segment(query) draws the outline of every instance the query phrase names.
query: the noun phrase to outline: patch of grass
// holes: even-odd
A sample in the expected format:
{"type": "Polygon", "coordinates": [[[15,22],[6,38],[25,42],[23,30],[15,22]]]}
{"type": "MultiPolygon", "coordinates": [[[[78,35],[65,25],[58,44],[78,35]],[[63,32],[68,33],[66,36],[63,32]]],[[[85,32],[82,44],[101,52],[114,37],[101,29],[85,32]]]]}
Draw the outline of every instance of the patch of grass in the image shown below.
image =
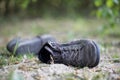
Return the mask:
{"type": "Polygon", "coordinates": [[[92,80],[107,80],[109,76],[108,77],[108,73],[98,72],[100,73],[98,73],[92,77],[92,80]]]}
{"type": "Polygon", "coordinates": [[[109,28],[106,26],[101,26],[104,24],[101,24],[100,28],[99,26],[97,31],[96,34],[97,34],[101,37],[106,37],[107,35],[107,37],[120,38],[120,30],[119,32],[120,27],[119,26],[120,24],[116,24],[114,28],[109,27],[109,28]]]}
{"type": "Polygon", "coordinates": [[[111,57],[113,58],[113,62],[115,62],[119,63],[120,61],[120,55],[118,53],[114,53],[114,55],[113,53],[111,57]]]}
{"type": "MultiPolygon", "coordinates": [[[[1,51],[0,54],[0,67],[2,67],[6,65],[17,64],[21,62],[24,58],[24,55],[15,56],[13,53],[9,53],[5,48],[1,48],[0,51],[1,51]]],[[[31,59],[35,56],[31,53],[27,53],[29,54],[26,54],[26,58],[29,59],[31,59]]]]}
{"type": "Polygon", "coordinates": [[[20,63],[23,59],[30,59],[34,58],[34,55],[31,53],[29,53],[25,55],[13,56],[13,55],[8,58],[8,64],[16,64],[20,63]]]}
{"type": "Polygon", "coordinates": [[[120,55],[118,53],[114,53],[112,56],[113,59],[117,59],[120,58],[120,55]]]}
{"type": "Polygon", "coordinates": [[[6,65],[7,61],[3,56],[0,56],[0,68],[4,65],[6,65]]]}
{"type": "Polygon", "coordinates": [[[3,67],[1,66],[6,65],[8,60],[7,59],[9,58],[10,54],[6,49],[2,47],[1,49],[0,47],[0,67],[3,67]]]}
{"type": "Polygon", "coordinates": [[[46,29],[42,27],[39,27],[35,26],[37,27],[32,27],[32,31],[30,31],[34,34],[38,34],[37,35],[41,34],[41,35],[48,32],[47,29],[46,29]]]}
{"type": "Polygon", "coordinates": [[[36,35],[49,33],[50,35],[51,33],[58,36],[59,34],[60,38],[61,36],[65,36],[61,38],[63,39],[65,38],[66,41],[70,39],[70,40],[76,38],[81,38],[98,37],[103,38],[107,36],[108,37],[112,37],[110,36],[109,35],[120,37],[120,33],[119,28],[120,30],[119,24],[117,25],[116,26],[113,30],[111,27],[109,30],[109,28],[105,30],[105,29],[102,25],[106,22],[103,20],[99,20],[95,18],[87,18],[83,17],[79,17],[75,19],[67,18],[56,18],[58,19],[50,18],[36,19],[28,20],[30,19],[22,20],[16,20],[18,21],[13,20],[12,23],[12,24],[8,22],[5,22],[4,20],[5,25],[1,25],[0,30],[0,34],[1,32],[3,37],[3,35],[7,36],[7,35],[9,36],[14,34],[18,35],[23,34],[27,36],[27,35],[32,34],[36,35]]]}

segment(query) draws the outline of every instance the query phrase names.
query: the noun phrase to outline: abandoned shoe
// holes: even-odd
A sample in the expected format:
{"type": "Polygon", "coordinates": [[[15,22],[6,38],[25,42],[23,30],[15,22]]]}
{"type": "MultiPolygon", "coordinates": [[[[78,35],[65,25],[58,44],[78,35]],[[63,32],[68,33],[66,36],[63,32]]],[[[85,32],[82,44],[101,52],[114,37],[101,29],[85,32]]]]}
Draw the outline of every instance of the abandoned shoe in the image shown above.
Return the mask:
{"type": "Polygon", "coordinates": [[[79,67],[84,68],[82,67],[87,67],[92,68],[98,65],[100,58],[100,53],[99,49],[97,45],[94,41],[88,40],[76,40],[78,41],[69,42],[71,43],[61,44],[50,42],[47,43],[43,46],[38,54],[38,56],[39,60],[40,60],[44,63],[52,63],[50,62],[57,63],[62,63],[68,65],[79,67]]]}
{"type": "Polygon", "coordinates": [[[55,38],[54,38],[50,35],[45,35],[41,36],[37,36],[31,39],[23,39],[23,40],[19,38],[16,38],[10,41],[7,45],[7,50],[10,52],[16,54],[14,55],[19,55],[31,53],[37,55],[41,48],[45,43],[49,41],[53,41],[56,42],[55,38]]]}

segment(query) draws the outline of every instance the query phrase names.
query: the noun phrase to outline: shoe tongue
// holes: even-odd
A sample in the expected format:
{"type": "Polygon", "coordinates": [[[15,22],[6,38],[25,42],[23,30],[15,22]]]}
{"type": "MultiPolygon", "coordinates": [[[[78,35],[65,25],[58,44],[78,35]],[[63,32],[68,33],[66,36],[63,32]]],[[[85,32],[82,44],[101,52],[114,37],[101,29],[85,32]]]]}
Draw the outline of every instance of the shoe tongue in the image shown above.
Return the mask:
{"type": "Polygon", "coordinates": [[[38,57],[42,62],[47,63],[51,60],[51,55],[52,57],[56,63],[57,62],[59,61],[61,57],[60,56],[60,50],[56,47],[56,43],[55,42],[53,46],[53,43],[49,42],[47,42],[41,49],[39,53],[39,56],[38,57]]]}
{"type": "Polygon", "coordinates": [[[49,59],[47,63],[52,64],[54,63],[54,59],[53,58],[54,54],[52,50],[47,46],[45,46],[45,51],[46,49],[49,53],[50,61],[49,59]]]}
{"type": "Polygon", "coordinates": [[[47,46],[45,46],[45,50],[47,50],[50,54],[50,55],[54,56],[54,54],[53,50],[49,49],[51,48],[47,46]]]}

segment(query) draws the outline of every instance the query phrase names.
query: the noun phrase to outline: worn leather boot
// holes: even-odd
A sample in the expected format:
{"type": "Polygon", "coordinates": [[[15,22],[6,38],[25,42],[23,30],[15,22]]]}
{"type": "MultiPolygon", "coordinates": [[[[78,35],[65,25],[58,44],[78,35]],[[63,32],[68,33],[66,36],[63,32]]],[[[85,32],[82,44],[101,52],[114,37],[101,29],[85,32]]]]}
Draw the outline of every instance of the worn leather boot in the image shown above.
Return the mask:
{"type": "Polygon", "coordinates": [[[37,36],[31,39],[26,39],[16,38],[10,41],[7,45],[7,50],[10,52],[16,54],[14,55],[19,55],[28,54],[28,53],[37,55],[41,48],[46,42],[51,41],[56,42],[55,38],[54,38],[50,35],[43,35],[41,36],[37,36]]]}
{"type": "Polygon", "coordinates": [[[50,62],[57,63],[62,63],[68,65],[69,65],[77,67],[82,67],[80,68],[87,67],[92,68],[98,65],[100,58],[100,53],[99,49],[97,45],[94,41],[88,40],[76,40],[78,41],[69,42],[71,43],[61,44],[50,42],[47,43],[43,46],[38,54],[38,56],[39,60],[43,62],[44,63],[52,63],[50,62]]]}

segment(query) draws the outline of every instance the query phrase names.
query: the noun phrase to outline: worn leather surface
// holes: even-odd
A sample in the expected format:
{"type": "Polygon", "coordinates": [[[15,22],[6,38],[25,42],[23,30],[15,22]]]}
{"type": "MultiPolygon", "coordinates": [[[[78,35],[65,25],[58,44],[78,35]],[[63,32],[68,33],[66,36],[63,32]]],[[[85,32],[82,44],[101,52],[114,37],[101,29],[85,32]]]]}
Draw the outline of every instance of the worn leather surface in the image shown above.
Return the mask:
{"type": "Polygon", "coordinates": [[[43,36],[38,36],[31,39],[24,39],[24,40],[20,38],[16,38],[12,40],[7,44],[7,48],[9,52],[14,53],[16,55],[28,54],[31,53],[29,54],[33,54],[37,55],[41,48],[45,43],[49,41],[53,41],[56,42],[55,38],[54,38],[50,35],[41,35],[43,36]]]}
{"type": "Polygon", "coordinates": [[[51,54],[55,63],[62,63],[68,65],[76,66],[77,67],[81,67],[81,68],[86,66],[90,68],[97,66],[99,62],[100,58],[100,52],[98,46],[94,41],[88,40],[76,40],[78,41],[73,41],[68,43],[62,44],[55,43],[49,42],[44,45],[41,49],[39,53],[38,57],[42,62],[47,63],[51,60],[50,56],[51,54]]]}

